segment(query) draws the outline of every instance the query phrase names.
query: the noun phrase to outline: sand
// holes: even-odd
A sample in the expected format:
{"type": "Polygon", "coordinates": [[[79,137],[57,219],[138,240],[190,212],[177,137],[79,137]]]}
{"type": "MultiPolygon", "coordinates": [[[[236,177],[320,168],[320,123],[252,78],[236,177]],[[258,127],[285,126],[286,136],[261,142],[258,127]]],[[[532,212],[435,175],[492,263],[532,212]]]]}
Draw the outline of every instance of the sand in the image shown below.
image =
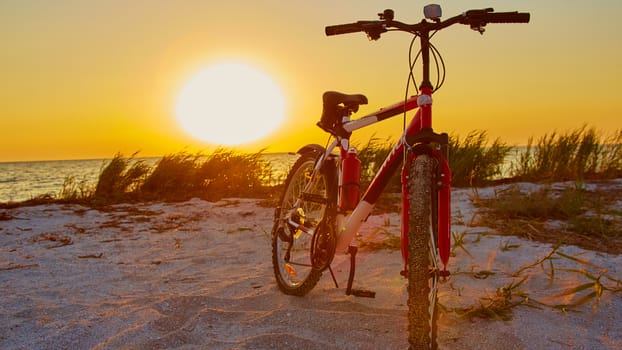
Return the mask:
{"type": "MultiPolygon", "coordinates": [[[[0,349],[406,349],[406,282],[399,274],[402,267],[400,251],[360,248],[355,286],[377,291],[374,299],[345,296],[349,257],[336,256],[333,266],[340,288],[336,288],[327,271],[315,288],[305,297],[287,296],[278,291],[272,271],[270,238],[273,210],[252,199],[229,199],[214,203],[195,199],[181,203],[151,203],[114,206],[102,211],[75,205],[46,205],[0,210],[0,349]]],[[[449,267],[454,274],[440,286],[439,299],[446,309],[439,322],[439,342],[441,349],[622,349],[622,294],[615,282],[602,276],[603,285],[618,288],[618,292],[604,290],[596,307],[593,298],[583,305],[565,310],[547,306],[573,302],[594,289],[589,287],[575,295],[551,296],[590,281],[586,275],[571,271],[558,271],[552,280],[547,274],[548,262],[513,274],[550,253],[554,246],[513,237],[494,235],[489,228],[468,226],[459,222],[452,231],[464,234],[465,250],[457,246],[449,267]],[[506,319],[461,317],[458,310],[485,304],[501,288],[523,281],[512,300],[529,301],[513,308],[506,319]]],[[[622,257],[565,245],[559,250],[577,261],[556,255],[555,266],[587,271],[621,280],[622,257]]],[[[362,242],[378,240],[399,232],[399,217],[395,214],[372,215],[358,240],[362,242]]],[[[455,217],[470,219],[477,212],[469,200],[470,190],[457,190],[453,192],[455,217]]],[[[480,195],[490,195],[494,189],[480,191],[480,195]]]]}

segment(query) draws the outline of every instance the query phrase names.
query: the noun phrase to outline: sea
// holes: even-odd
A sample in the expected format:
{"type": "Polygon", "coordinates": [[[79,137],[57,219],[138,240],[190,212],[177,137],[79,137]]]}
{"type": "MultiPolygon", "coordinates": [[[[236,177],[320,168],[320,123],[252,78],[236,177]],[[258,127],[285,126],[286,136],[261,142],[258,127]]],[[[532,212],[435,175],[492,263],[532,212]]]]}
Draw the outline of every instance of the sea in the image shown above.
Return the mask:
{"type": "MultiPolygon", "coordinates": [[[[58,196],[63,188],[66,181],[72,181],[76,184],[81,184],[84,188],[95,187],[101,170],[109,163],[111,159],[89,159],[85,160],[64,160],[42,161],[10,162],[0,162],[0,203],[13,202],[19,202],[45,195],[58,196]]],[[[271,164],[273,172],[273,182],[284,178],[297,156],[287,153],[269,153],[261,155],[271,164]]],[[[161,159],[153,156],[153,158],[136,158],[135,160],[141,160],[152,167],[161,159]]]]}

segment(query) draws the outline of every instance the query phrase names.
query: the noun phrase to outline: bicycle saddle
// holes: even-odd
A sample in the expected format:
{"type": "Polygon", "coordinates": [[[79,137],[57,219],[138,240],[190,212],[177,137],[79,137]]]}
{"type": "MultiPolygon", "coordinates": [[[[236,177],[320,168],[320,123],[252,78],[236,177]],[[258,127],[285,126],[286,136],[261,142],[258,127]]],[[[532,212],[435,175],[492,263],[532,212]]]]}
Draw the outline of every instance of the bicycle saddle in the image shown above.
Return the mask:
{"type": "Polygon", "coordinates": [[[341,117],[348,116],[353,112],[357,112],[359,105],[368,103],[367,97],[361,94],[348,94],[332,91],[328,91],[323,94],[323,109],[321,119],[317,124],[322,129],[334,135],[338,134],[344,136],[343,131],[340,127],[341,123],[341,117]]]}
{"type": "MultiPolygon", "coordinates": [[[[335,107],[340,104],[342,104],[347,107],[350,107],[358,109],[358,105],[364,104],[368,103],[367,97],[361,94],[346,94],[338,92],[332,91],[328,91],[323,94],[323,102],[324,108],[329,107],[335,107]]],[[[353,111],[356,112],[356,110],[353,111]]]]}

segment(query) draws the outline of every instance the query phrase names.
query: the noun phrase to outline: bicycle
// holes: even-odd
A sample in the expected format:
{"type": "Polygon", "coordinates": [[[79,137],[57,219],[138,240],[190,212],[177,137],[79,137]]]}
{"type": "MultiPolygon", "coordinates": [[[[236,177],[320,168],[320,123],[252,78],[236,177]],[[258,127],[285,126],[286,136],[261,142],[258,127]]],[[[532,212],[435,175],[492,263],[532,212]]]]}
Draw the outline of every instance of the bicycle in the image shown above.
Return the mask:
{"type": "Polygon", "coordinates": [[[325,270],[329,270],[336,286],[339,287],[330,265],[336,253],[349,253],[350,267],[346,294],[364,297],[375,297],[375,292],[353,288],[357,247],[350,243],[370,213],[393,173],[402,165],[402,208],[401,239],[404,270],[400,273],[408,279],[408,339],[411,349],[436,348],[438,303],[436,299],[439,279],[449,276],[447,269],[450,252],[450,200],[451,172],[448,159],[448,133],[436,133],[432,127],[432,94],[439,89],[444,80],[444,63],[439,52],[430,42],[431,37],[440,30],[455,24],[467,25],[482,34],[487,23],[529,23],[530,13],[496,12],[491,8],[467,11],[442,22],[440,5],[424,6],[424,20],[415,24],[407,24],[394,20],[394,12],[389,9],[379,14],[379,20],[327,26],[325,32],[327,36],[359,32],[365,32],[370,40],[378,40],[383,33],[390,31],[402,31],[413,35],[409,53],[410,71],[404,100],[357,119],[350,119],[361,105],[369,103],[365,95],[330,91],[323,93],[323,110],[318,126],[331,135],[326,147],[316,144],[307,145],[298,150],[299,157],[288,174],[280,204],[276,209],[272,237],[272,256],[273,268],[279,289],[286,294],[304,296],[315,286],[325,270]],[[350,137],[354,131],[401,114],[406,118],[406,112],[417,109],[400,138],[361,197],[359,184],[361,165],[354,148],[350,146],[350,137]],[[415,81],[413,69],[420,56],[423,73],[418,95],[408,97],[408,86],[415,81]],[[436,62],[437,77],[435,87],[430,80],[430,57],[436,62]],[[413,44],[418,37],[421,49],[413,61],[411,56],[413,44]]]}

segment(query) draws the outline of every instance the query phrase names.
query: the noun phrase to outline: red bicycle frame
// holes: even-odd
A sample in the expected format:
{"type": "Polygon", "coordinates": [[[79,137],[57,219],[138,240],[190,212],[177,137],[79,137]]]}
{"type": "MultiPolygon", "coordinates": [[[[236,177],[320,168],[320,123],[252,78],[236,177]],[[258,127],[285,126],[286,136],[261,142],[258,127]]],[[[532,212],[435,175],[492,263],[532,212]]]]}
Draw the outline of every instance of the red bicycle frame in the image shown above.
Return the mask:
{"type": "MultiPolygon", "coordinates": [[[[412,147],[416,144],[429,144],[444,136],[432,133],[431,124],[431,90],[421,89],[429,94],[423,94],[411,97],[406,100],[387,107],[355,120],[343,122],[343,129],[349,133],[378,122],[414,109],[419,108],[407,128],[382,165],[359,202],[346,220],[343,209],[337,216],[337,230],[339,234],[336,246],[336,252],[345,252],[354,236],[371,212],[380,195],[399,166],[403,162],[405,168],[409,163],[402,160],[410,158],[414,158],[419,151],[412,147]],[[405,150],[410,151],[405,154],[405,150]]],[[[449,257],[450,245],[450,191],[451,173],[447,159],[447,154],[442,149],[447,147],[446,141],[437,148],[428,148],[430,152],[439,162],[437,200],[432,202],[437,204],[437,224],[438,229],[437,244],[439,253],[442,263],[446,267],[449,257]]],[[[401,233],[402,255],[406,266],[408,246],[408,188],[403,185],[402,235],[401,233]]],[[[331,154],[338,145],[342,156],[349,150],[349,138],[338,136],[326,150],[318,165],[331,154]]],[[[402,184],[406,183],[406,172],[402,171],[402,184]]]]}

